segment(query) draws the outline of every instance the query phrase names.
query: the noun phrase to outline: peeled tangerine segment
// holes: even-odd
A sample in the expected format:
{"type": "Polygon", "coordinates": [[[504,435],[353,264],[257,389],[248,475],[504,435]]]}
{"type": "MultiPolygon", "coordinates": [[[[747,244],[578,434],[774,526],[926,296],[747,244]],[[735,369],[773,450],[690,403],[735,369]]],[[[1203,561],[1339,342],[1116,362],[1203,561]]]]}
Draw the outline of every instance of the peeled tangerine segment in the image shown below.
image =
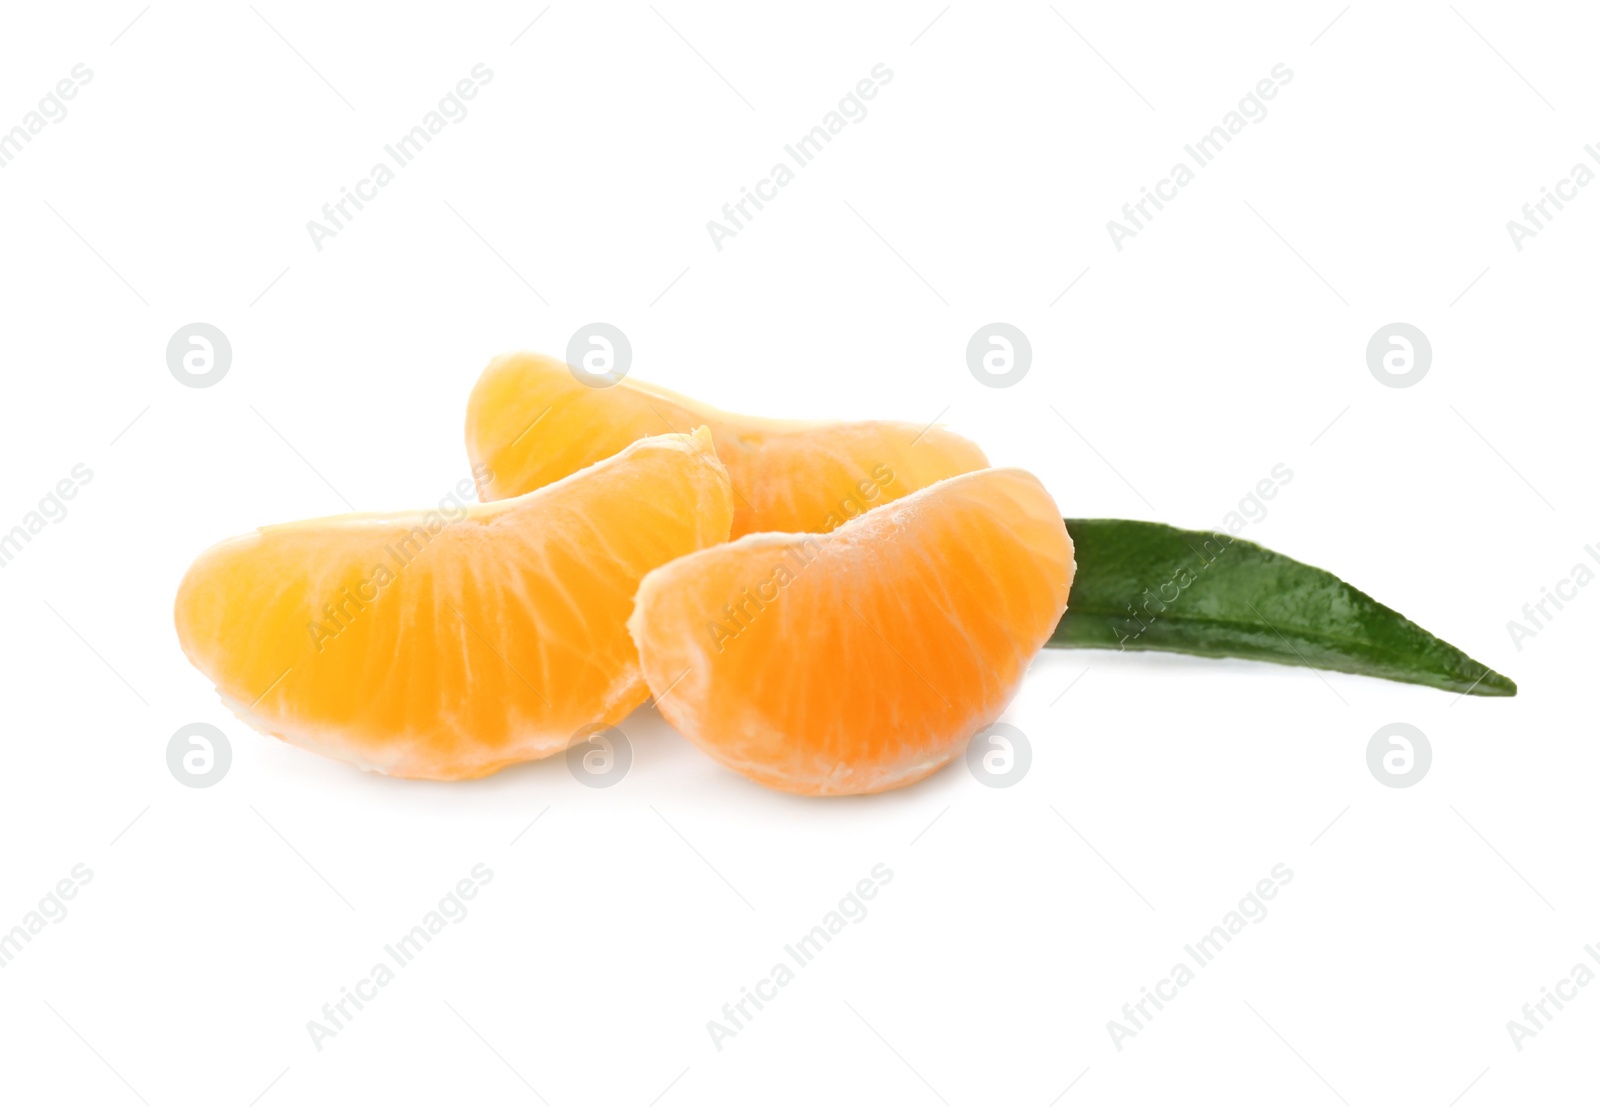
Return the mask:
{"type": "Polygon", "coordinates": [[[756,531],[825,532],[872,509],[941,480],[989,466],[978,446],[947,430],[894,422],[833,423],[771,420],[726,413],[664,389],[628,379],[603,389],[580,383],[565,363],[538,354],[518,353],[497,357],[483,372],[470,397],[466,423],[466,445],[473,465],[487,465],[495,478],[479,487],[483,499],[506,498],[538,488],[619,451],[637,438],[708,425],[734,489],[734,539],[756,531]]]}
{"type": "Polygon", "coordinates": [[[192,663],[214,681],[224,701],[246,722],[267,734],[364,768],[407,778],[466,779],[566,748],[580,727],[618,720],[648,695],[625,624],[641,577],[659,564],[728,538],[732,513],[729,483],[704,428],[691,434],[655,437],[633,444],[618,455],[519,499],[467,505],[451,519],[439,512],[346,515],[265,528],[219,544],[198,557],[179,587],[175,611],[179,640],[192,663]]]}
{"type": "Polygon", "coordinates": [[[961,753],[975,733],[999,717],[1065,609],[1075,568],[1072,547],[1058,508],[1036,478],[1021,470],[996,468],[945,480],[851,521],[830,534],[758,534],[681,557],[644,577],[629,625],[658,708],[673,725],[717,760],[767,786],[808,795],[867,793],[898,787],[926,777],[961,753]]]}

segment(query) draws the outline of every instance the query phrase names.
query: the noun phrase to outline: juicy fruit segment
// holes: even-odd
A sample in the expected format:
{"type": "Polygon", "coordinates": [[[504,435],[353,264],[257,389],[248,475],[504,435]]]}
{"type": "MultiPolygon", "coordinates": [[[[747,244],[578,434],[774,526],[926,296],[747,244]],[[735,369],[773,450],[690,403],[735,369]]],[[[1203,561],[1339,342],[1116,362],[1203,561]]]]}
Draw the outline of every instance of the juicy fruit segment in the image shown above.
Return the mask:
{"type": "Polygon", "coordinates": [[[531,491],[617,452],[640,437],[708,426],[731,479],[735,501],[734,538],[756,531],[825,532],[872,509],[941,480],[988,466],[979,447],[949,431],[897,422],[830,423],[771,420],[726,413],[661,388],[628,380],[603,390],[579,383],[563,362],[539,355],[519,352],[494,359],[471,392],[466,422],[466,443],[471,463],[491,468],[494,478],[479,487],[483,499],[505,498],[531,491]]]}
{"type": "Polygon", "coordinates": [[[826,535],[757,535],[681,557],[644,577],[629,624],[658,707],[669,721],[715,759],[765,785],[811,796],[875,792],[921,780],[959,754],[978,730],[1000,716],[1066,607],[1074,567],[1072,546],[1054,501],[1032,474],[997,468],[948,479],[861,517],[826,535]]]}
{"type": "Polygon", "coordinates": [[[690,436],[671,435],[639,441],[612,458],[521,498],[431,512],[353,514],[270,527],[223,542],[198,557],[179,587],[174,616],[183,650],[241,718],[265,733],[370,770],[401,776],[440,779],[470,778],[566,748],[579,727],[620,718],[648,695],[625,624],[641,577],[664,562],[727,538],[733,512],[728,480],[703,427],[690,436]]]}

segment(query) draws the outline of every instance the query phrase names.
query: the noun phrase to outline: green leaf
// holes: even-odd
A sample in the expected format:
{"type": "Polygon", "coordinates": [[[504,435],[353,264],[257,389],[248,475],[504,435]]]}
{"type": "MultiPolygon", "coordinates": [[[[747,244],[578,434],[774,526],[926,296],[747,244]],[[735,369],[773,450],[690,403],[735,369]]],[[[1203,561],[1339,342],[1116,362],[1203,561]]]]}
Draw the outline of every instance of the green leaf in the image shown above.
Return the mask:
{"type": "Polygon", "coordinates": [[[1078,563],[1066,613],[1046,645],[1061,648],[1112,648],[1165,651],[1211,657],[1237,657],[1373,676],[1477,695],[1512,696],[1517,685],[1331,574],[1227,534],[1182,530],[1158,523],[1111,519],[1066,519],[1078,563]]]}

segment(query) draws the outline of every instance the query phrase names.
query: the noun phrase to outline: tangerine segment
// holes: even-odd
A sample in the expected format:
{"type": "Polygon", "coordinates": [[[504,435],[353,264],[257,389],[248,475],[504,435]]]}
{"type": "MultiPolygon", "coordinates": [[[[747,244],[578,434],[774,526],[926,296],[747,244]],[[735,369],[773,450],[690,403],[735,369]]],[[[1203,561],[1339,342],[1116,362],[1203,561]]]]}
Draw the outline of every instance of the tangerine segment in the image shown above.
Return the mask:
{"type": "Polygon", "coordinates": [[[487,465],[494,478],[479,486],[482,499],[507,498],[533,490],[618,451],[640,437],[708,425],[735,492],[734,539],[756,531],[825,532],[869,510],[951,476],[988,467],[984,454],[975,444],[942,428],[923,429],[901,422],[832,423],[772,420],[726,413],[667,390],[629,379],[606,389],[581,384],[564,363],[542,355],[519,353],[495,358],[472,390],[466,421],[466,445],[473,465],[487,465]]]}
{"type": "Polygon", "coordinates": [[[461,507],[452,518],[438,512],[352,514],[265,528],[221,543],[198,557],[179,588],[174,612],[179,639],[191,662],[212,680],[226,704],[257,730],[366,769],[398,776],[449,780],[476,777],[566,748],[580,727],[621,718],[648,695],[625,623],[640,579],[654,566],[727,538],[733,511],[728,480],[703,427],[690,436],[669,435],[639,441],[612,458],[521,498],[461,507]]]}
{"type": "Polygon", "coordinates": [[[769,787],[810,795],[870,793],[905,785],[927,776],[957,756],[976,732],[999,717],[1064,611],[1075,567],[1072,546],[1056,504],[1035,477],[1019,469],[994,469],[953,477],[873,511],[828,534],[758,534],[681,557],[644,577],[629,625],[658,708],[675,727],[719,761],[769,787]]]}

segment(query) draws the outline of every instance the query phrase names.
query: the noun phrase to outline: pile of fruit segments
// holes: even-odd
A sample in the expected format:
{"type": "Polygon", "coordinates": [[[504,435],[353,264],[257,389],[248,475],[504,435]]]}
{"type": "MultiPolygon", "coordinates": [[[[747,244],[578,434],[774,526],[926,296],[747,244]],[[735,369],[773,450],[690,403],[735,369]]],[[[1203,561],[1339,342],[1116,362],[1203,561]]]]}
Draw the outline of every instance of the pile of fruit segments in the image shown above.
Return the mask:
{"type": "Polygon", "coordinates": [[[1508,681],[1327,573],[1236,540],[1195,589],[1128,642],[1121,607],[1210,537],[1147,523],[1094,520],[1071,524],[1101,564],[1075,587],[1074,541],[1051,495],[1025,470],[991,467],[979,447],[949,431],[894,422],[827,423],[767,420],[725,413],[648,384],[588,387],[557,360],[519,353],[492,361],[470,395],[465,436],[482,502],[429,511],[349,514],[264,528],[211,547],[192,564],[179,588],[174,614],[181,647],[237,716],[261,732],[368,770],[412,778],[469,779],[563,750],[651,700],[670,723],[719,762],[766,786],[809,795],[872,793],[916,782],[948,763],[1007,708],[1036,652],[1049,645],[1142,648],[1310,664],[1482,694],[1513,694],[1508,681]],[[1246,602],[1261,622],[1235,618],[1246,602]]]}

